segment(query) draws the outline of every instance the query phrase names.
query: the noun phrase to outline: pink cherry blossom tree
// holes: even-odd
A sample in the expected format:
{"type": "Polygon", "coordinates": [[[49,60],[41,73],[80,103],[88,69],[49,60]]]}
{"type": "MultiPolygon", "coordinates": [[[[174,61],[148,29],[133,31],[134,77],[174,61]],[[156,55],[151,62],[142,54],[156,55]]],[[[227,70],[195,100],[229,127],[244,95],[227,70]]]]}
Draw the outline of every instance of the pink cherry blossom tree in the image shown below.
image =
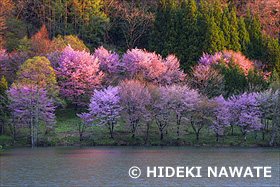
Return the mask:
{"type": "Polygon", "coordinates": [[[0,77],[5,76],[6,79],[9,84],[13,83],[16,78],[17,71],[19,70],[20,65],[21,65],[28,59],[28,55],[26,53],[22,52],[16,52],[8,53],[4,50],[0,50],[0,77]]]}
{"type": "Polygon", "coordinates": [[[53,105],[52,99],[48,97],[46,91],[42,89],[38,89],[36,85],[14,85],[7,91],[10,101],[9,109],[12,111],[12,115],[11,122],[13,124],[14,134],[15,137],[15,131],[17,126],[25,126],[29,127],[31,139],[32,147],[37,145],[38,133],[38,123],[39,121],[46,124],[53,124],[54,122],[55,116],[54,112],[55,108],[53,105]]]}
{"type": "Polygon", "coordinates": [[[84,132],[85,132],[87,127],[92,126],[92,125],[91,121],[92,123],[91,115],[88,113],[84,112],[80,114],[77,114],[77,115],[81,120],[81,122],[78,122],[76,125],[77,128],[79,133],[80,141],[82,141],[84,137],[83,136],[84,132]]]}
{"type": "Polygon", "coordinates": [[[166,87],[163,87],[161,86],[156,89],[153,90],[152,95],[152,100],[151,113],[154,121],[155,121],[160,133],[160,139],[163,140],[163,133],[165,129],[172,120],[171,118],[172,116],[171,110],[167,99],[165,99],[166,97],[167,92],[166,91],[166,87]]]}
{"type": "Polygon", "coordinates": [[[86,100],[93,94],[94,89],[99,87],[103,76],[103,72],[99,70],[100,62],[98,58],[85,51],[75,51],[69,46],[64,49],[64,50],[59,58],[59,63],[56,69],[57,76],[58,80],[58,84],[60,87],[60,94],[69,100],[73,101],[74,104],[76,104],[76,110],[78,105],[84,105],[86,100]]]}
{"type": "Polygon", "coordinates": [[[248,59],[242,54],[240,52],[228,51],[225,50],[225,51],[215,53],[214,55],[204,54],[203,55],[200,59],[198,64],[200,65],[209,66],[212,64],[219,64],[224,63],[227,65],[231,62],[237,65],[242,69],[246,76],[247,76],[249,71],[252,70],[254,70],[254,62],[248,59]]]}
{"type": "Polygon", "coordinates": [[[254,94],[253,93],[249,94],[245,92],[241,95],[237,96],[233,96],[229,98],[228,103],[229,101],[229,107],[231,115],[230,121],[231,125],[235,124],[236,126],[240,127],[240,131],[244,136],[245,141],[247,132],[258,131],[261,129],[262,125],[259,120],[262,114],[261,110],[260,112],[259,104],[256,99],[254,94]]]}
{"type": "Polygon", "coordinates": [[[190,116],[189,118],[190,124],[193,130],[196,135],[196,140],[199,140],[199,136],[202,129],[202,128],[211,126],[214,119],[214,115],[216,104],[216,103],[210,101],[207,97],[201,96],[200,95],[199,101],[196,103],[195,108],[194,110],[190,112],[190,116]]]}
{"type": "Polygon", "coordinates": [[[107,127],[109,129],[111,138],[113,138],[113,134],[114,128],[117,123],[117,119],[120,118],[120,113],[123,109],[121,105],[120,104],[119,87],[114,87],[110,86],[106,89],[102,90],[94,90],[94,93],[90,100],[89,109],[89,114],[84,113],[78,116],[83,120],[83,123],[85,126],[90,124],[95,121],[98,125],[107,127]]]}
{"type": "Polygon", "coordinates": [[[120,73],[125,71],[127,69],[121,61],[120,62],[119,55],[112,51],[109,51],[107,50],[102,46],[96,49],[95,50],[93,55],[99,59],[100,61],[100,67],[101,71],[108,73],[120,73]]]}
{"type": "Polygon", "coordinates": [[[112,51],[109,51],[107,50],[102,46],[97,49],[95,49],[95,51],[93,55],[99,59],[100,61],[100,69],[104,74],[104,76],[102,80],[102,84],[106,86],[109,85],[116,85],[123,79],[127,77],[125,76],[123,76],[127,70],[127,68],[124,63],[120,60],[119,55],[112,51]]]}
{"type": "Polygon", "coordinates": [[[212,122],[214,123],[209,127],[209,128],[213,130],[216,134],[216,141],[220,140],[219,139],[219,136],[224,136],[226,128],[230,127],[230,123],[231,115],[229,108],[228,102],[224,99],[222,95],[220,96],[215,98],[211,101],[216,103],[216,107],[214,109],[214,115],[215,117],[212,122]]]}
{"type": "Polygon", "coordinates": [[[176,117],[175,119],[177,127],[177,139],[180,139],[180,131],[181,121],[184,120],[188,120],[188,113],[194,110],[196,105],[198,101],[199,103],[199,95],[197,91],[193,90],[186,86],[174,85],[165,88],[165,92],[162,95],[163,99],[167,102],[168,107],[173,114],[174,112],[176,117]]]}
{"type": "Polygon", "coordinates": [[[149,120],[149,116],[148,112],[146,108],[149,103],[150,103],[151,97],[147,87],[142,83],[140,81],[134,80],[126,80],[120,84],[120,99],[121,105],[123,108],[122,116],[125,121],[129,126],[131,129],[132,134],[132,138],[134,138],[136,133],[137,128],[139,125],[141,121],[145,121],[149,120]]]}
{"type": "MultiPolygon", "coordinates": [[[[279,125],[280,102],[280,90],[276,90],[274,91],[271,89],[269,89],[269,90],[255,94],[256,99],[260,106],[260,110],[262,114],[261,116],[263,124],[261,128],[262,132],[262,136],[263,140],[264,140],[266,129],[267,131],[268,125],[268,121],[272,121],[272,129],[273,127],[271,138],[269,143],[271,147],[273,145],[274,139],[276,135],[277,129],[277,125],[278,123],[279,125]],[[265,124],[264,122],[265,120],[265,124]]],[[[279,126],[278,124],[278,128],[279,128],[279,126]]]]}
{"type": "Polygon", "coordinates": [[[180,64],[178,59],[174,55],[170,55],[164,59],[159,55],[155,53],[148,52],[145,50],[139,49],[135,49],[129,50],[123,55],[122,60],[123,64],[127,67],[127,78],[131,78],[136,76],[141,77],[146,81],[161,85],[168,85],[179,82],[184,81],[185,75],[181,69],[180,71],[180,64]]]}
{"type": "Polygon", "coordinates": [[[225,84],[224,77],[224,76],[219,73],[218,70],[214,69],[214,66],[199,64],[191,68],[191,75],[189,80],[188,78],[188,81],[192,88],[196,89],[200,92],[199,93],[209,97],[210,98],[216,97],[224,93],[225,84]]]}

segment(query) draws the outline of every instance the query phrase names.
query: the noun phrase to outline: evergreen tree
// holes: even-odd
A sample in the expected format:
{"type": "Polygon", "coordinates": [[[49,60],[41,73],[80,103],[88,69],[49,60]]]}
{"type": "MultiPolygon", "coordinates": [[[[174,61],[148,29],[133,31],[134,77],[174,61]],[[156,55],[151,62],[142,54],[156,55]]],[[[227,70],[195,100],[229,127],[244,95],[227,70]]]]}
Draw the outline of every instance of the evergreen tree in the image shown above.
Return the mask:
{"type": "Polygon", "coordinates": [[[155,19],[153,26],[152,33],[149,42],[149,50],[151,51],[155,51],[159,53],[161,53],[164,47],[162,42],[165,38],[164,39],[165,33],[163,32],[167,30],[167,20],[165,6],[165,1],[161,0],[157,9],[155,19]]]}
{"type": "Polygon", "coordinates": [[[49,29],[52,36],[56,36],[57,34],[66,35],[76,35],[85,42],[85,43],[89,48],[93,49],[94,47],[98,47],[101,43],[101,38],[103,38],[104,25],[108,20],[107,18],[101,9],[103,5],[103,0],[65,0],[61,1],[49,1],[46,5],[47,10],[51,13],[48,19],[51,24],[56,26],[49,29]]]}
{"type": "Polygon", "coordinates": [[[223,40],[220,34],[219,33],[220,29],[219,28],[216,24],[213,16],[211,19],[210,17],[210,21],[207,26],[206,37],[204,44],[203,51],[206,53],[215,54],[213,53],[221,51],[224,49],[224,45],[223,40]]]}
{"type": "Polygon", "coordinates": [[[249,35],[250,39],[250,44],[249,42],[247,53],[246,51],[247,57],[248,57],[252,59],[261,60],[263,51],[262,35],[262,31],[257,16],[252,17],[250,13],[250,10],[248,10],[247,15],[245,21],[249,35]]]}
{"type": "Polygon", "coordinates": [[[241,45],[241,52],[244,54],[246,54],[248,46],[250,42],[250,39],[249,34],[246,28],[245,21],[244,23],[244,18],[242,17],[240,17],[238,21],[238,30],[239,38],[239,42],[241,45]]]}
{"type": "Polygon", "coordinates": [[[220,27],[220,26],[222,22],[223,16],[223,12],[221,7],[222,7],[219,1],[217,0],[215,0],[214,4],[212,5],[213,7],[211,8],[212,14],[213,17],[214,15],[215,21],[218,27],[220,27]]]}
{"type": "Polygon", "coordinates": [[[23,21],[18,19],[15,19],[11,18],[13,19],[8,19],[6,23],[7,27],[6,31],[5,32],[4,36],[6,40],[6,44],[4,45],[5,49],[7,49],[8,52],[12,52],[12,51],[16,50],[19,44],[19,42],[18,41],[24,37],[27,33],[25,28],[26,26],[23,21]]]}
{"type": "Polygon", "coordinates": [[[230,20],[229,18],[230,22],[230,28],[231,26],[230,33],[230,41],[231,45],[229,49],[235,51],[241,51],[241,46],[239,42],[238,27],[238,22],[236,16],[236,10],[234,7],[231,11],[230,20]]]}
{"type": "Polygon", "coordinates": [[[263,53],[262,62],[264,62],[266,66],[265,68],[269,71],[273,71],[273,69],[276,69],[277,72],[280,72],[280,46],[277,39],[272,39],[267,36],[264,36],[263,39],[264,46],[263,53]]]}
{"type": "Polygon", "coordinates": [[[269,88],[270,88],[274,91],[280,88],[280,74],[277,74],[277,73],[276,69],[274,69],[271,74],[269,78],[269,88]]]}
{"type": "Polygon", "coordinates": [[[259,92],[264,90],[267,89],[268,85],[268,84],[265,80],[263,74],[259,73],[257,68],[255,66],[254,70],[249,70],[247,78],[248,88],[248,92],[259,92]]]}
{"type": "Polygon", "coordinates": [[[190,67],[194,65],[198,60],[198,59],[201,55],[198,48],[199,44],[199,39],[198,35],[199,35],[198,31],[197,18],[197,9],[195,0],[188,0],[187,4],[183,2],[186,6],[185,12],[186,12],[185,18],[184,21],[183,31],[180,31],[184,34],[184,38],[181,42],[182,49],[184,49],[184,51],[182,51],[183,56],[182,60],[178,54],[179,59],[181,59],[181,67],[186,71],[188,71],[190,67]]]}
{"type": "Polygon", "coordinates": [[[155,51],[160,54],[164,56],[167,56],[170,51],[168,50],[174,50],[174,44],[171,43],[176,41],[175,18],[175,12],[176,0],[160,0],[159,6],[158,6],[155,19],[153,30],[149,43],[149,48],[151,51],[155,51]]]}
{"type": "Polygon", "coordinates": [[[176,46],[178,45],[177,42],[178,34],[176,28],[178,24],[180,28],[180,24],[181,20],[176,20],[176,16],[178,9],[177,4],[175,0],[171,0],[168,2],[168,6],[166,10],[167,18],[167,30],[164,31],[165,35],[165,40],[161,40],[164,42],[164,47],[161,54],[164,56],[168,56],[166,55],[175,53],[176,46]],[[175,22],[178,21],[177,23],[175,22]]]}
{"type": "Polygon", "coordinates": [[[185,61],[186,57],[187,38],[187,30],[185,30],[185,20],[187,8],[187,4],[186,0],[183,0],[179,5],[177,9],[176,10],[175,29],[176,29],[177,39],[176,44],[178,45],[175,45],[173,51],[175,51],[171,54],[175,54],[181,61],[185,61]]]}
{"type": "Polygon", "coordinates": [[[204,47],[205,47],[206,35],[208,27],[208,23],[210,22],[211,16],[209,8],[210,5],[209,4],[206,0],[204,0],[200,1],[197,17],[197,24],[198,34],[199,52],[201,57],[202,53],[207,51],[203,51],[204,47]]]}
{"type": "Polygon", "coordinates": [[[244,73],[240,67],[232,62],[233,59],[232,59],[228,66],[222,65],[221,65],[218,67],[220,72],[224,77],[225,85],[225,95],[223,95],[227,98],[235,94],[237,94],[237,95],[245,92],[246,89],[247,91],[248,85],[246,79],[246,77],[244,73]]]}
{"type": "Polygon", "coordinates": [[[221,29],[223,32],[224,36],[225,48],[228,49],[228,50],[232,48],[231,45],[231,37],[230,30],[231,30],[228,19],[226,11],[225,11],[222,16],[221,29]]]}
{"type": "Polygon", "coordinates": [[[218,30],[220,38],[220,42],[222,46],[221,49],[225,49],[225,42],[224,33],[222,29],[221,30],[222,14],[223,14],[220,2],[217,0],[216,0],[214,4],[210,6],[211,12],[211,16],[214,17],[214,20],[218,28],[218,30]]]}

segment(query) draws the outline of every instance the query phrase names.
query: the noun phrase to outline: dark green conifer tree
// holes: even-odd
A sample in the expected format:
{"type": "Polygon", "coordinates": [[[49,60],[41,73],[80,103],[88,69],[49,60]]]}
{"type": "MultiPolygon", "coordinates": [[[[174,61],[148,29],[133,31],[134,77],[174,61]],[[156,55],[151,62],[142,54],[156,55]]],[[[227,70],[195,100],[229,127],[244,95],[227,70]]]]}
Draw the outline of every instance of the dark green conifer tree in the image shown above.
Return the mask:
{"type": "Polygon", "coordinates": [[[246,28],[245,21],[244,23],[244,18],[242,17],[240,17],[238,21],[238,30],[239,38],[239,42],[241,46],[241,52],[246,55],[246,54],[250,40],[249,34],[246,28]]]}
{"type": "Polygon", "coordinates": [[[207,53],[213,54],[216,52],[218,52],[224,50],[224,44],[220,34],[219,35],[220,29],[216,24],[213,16],[211,19],[210,17],[210,21],[207,25],[207,28],[205,41],[204,44],[203,51],[207,53]]]}
{"type": "Polygon", "coordinates": [[[263,50],[263,56],[261,61],[266,64],[266,65],[265,69],[271,72],[272,71],[275,69],[278,72],[280,72],[280,46],[278,42],[278,39],[274,39],[267,37],[269,36],[264,35],[263,40],[264,45],[263,50]]]}
{"type": "MultiPolygon", "coordinates": [[[[185,54],[186,48],[187,39],[186,36],[186,30],[184,30],[185,15],[186,15],[187,0],[183,0],[179,5],[176,10],[175,21],[175,27],[177,35],[176,42],[173,50],[175,55],[182,61],[180,62],[184,62],[186,58],[185,54]]],[[[182,67],[182,64],[181,65],[182,67]]]]}
{"type": "Polygon", "coordinates": [[[239,42],[238,27],[238,22],[236,16],[236,11],[235,6],[231,11],[230,17],[229,22],[230,20],[230,48],[228,49],[235,51],[241,51],[241,46],[239,42]]]}
{"type": "Polygon", "coordinates": [[[173,52],[174,50],[174,44],[176,41],[176,34],[175,23],[176,19],[175,14],[176,16],[176,11],[175,13],[177,3],[175,3],[179,0],[160,0],[160,2],[156,12],[156,15],[153,28],[153,32],[151,35],[149,42],[149,50],[154,51],[161,54],[161,55],[165,56],[173,52]]]}
{"type": "Polygon", "coordinates": [[[228,66],[227,66],[224,64],[220,65],[217,67],[220,73],[224,76],[225,86],[225,90],[224,97],[228,98],[229,97],[235,94],[238,94],[236,95],[243,93],[248,89],[248,85],[245,74],[244,73],[240,67],[234,63],[233,63],[232,59],[231,59],[228,66]]]}
{"type": "Polygon", "coordinates": [[[251,59],[260,60],[262,59],[263,47],[262,35],[262,31],[257,16],[252,17],[250,13],[250,10],[248,10],[247,15],[245,21],[247,28],[248,34],[249,32],[250,42],[248,46],[248,49],[246,53],[247,57],[251,59]]]}
{"type": "Polygon", "coordinates": [[[219,1],[217,0],[215,0],[215,1],[211,8],[212,16],[214,16],[215,20],[216,23],[219,28],[222,22],[223,17],[223,13],[221,5],[219,1]]]}
{"type": "Polygon", "coordinates": [[[229,50],[230,48],[231,50],[231,39],[230,28],[231,30],[228,19],[227,11],[225,11],[222,16],[221,29],[223,32],[224,38],[224,42],[225,48],[229,50]]]}
{"type": "Polygon", "coordinates": [[[149,50],[158,52],[159,54],[163,49],[163,40],[165,35],[164,31],[168,30],[167,29],[167,22],[166,13],[165,15],[166,8],[165,1],[160,1],[160,2],[155,15],[155,20],[153,26],[152,33],[149,42],[149,50]]]}
{"type": "Polygon", "coordinates": [[[277,73],[276,69],[274,69],[270,75],[269,80],[269,88],[273,89],[274,91],[280,88],[280,74],[277,73]]]}
{"type": "Polygon", "coordinates": [[[205,44],[206,37],[206,33],[208,28],[208,24],[210,21],[211,17],[211,13],[209,9],[210,4],[205,0],[201,0],[199,6],[197,17],[197,22],[198,36],[199,46],[198,44],[199,53],[202,55],[205,44]]]}
{"type": "Polygon", "coordinates": [[[182,2],[182,9],[185,10],[185,17],[183,21],[183,28],[182,32],[184,36],[184,38],[182,41],[181,45],[184,50],[182,53],[183,58],[181,60],[181,65],[184,70],[187,71],[189,70],[191,66],[195,65],[201,55],[199,48],[199,34],[197,22],[197,8],[195,0],[189,0],[186,2],[187,1],[182,2]]]}

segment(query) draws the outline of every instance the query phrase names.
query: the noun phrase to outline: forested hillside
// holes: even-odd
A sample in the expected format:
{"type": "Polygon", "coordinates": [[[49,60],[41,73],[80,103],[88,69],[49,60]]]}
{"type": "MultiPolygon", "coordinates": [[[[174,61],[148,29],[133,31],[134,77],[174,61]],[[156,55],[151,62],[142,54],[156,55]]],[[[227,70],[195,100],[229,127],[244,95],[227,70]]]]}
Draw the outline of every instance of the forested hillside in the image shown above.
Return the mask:
{"type": "Polygon", "coordinates": [[[201,1],[189,0],[146,0],[142,1],[138,0],[129,1],[123,0],[62,0],[58,1],[44,0],[2,0],[0,9],[1,48],[5,48],[8,52],[25,50],[27,43],[44,24],[48,31],[47,39],[51,40],[58,37],[71,35],[78,36],[91,51],[102,45],[109,49],[122,52],[135,47],[148,49],[162,55],[175,54],[180,59],[182,68],[187,72],[190,66],[194,65],[203,53],[213,53],[224,50],[240,51],[250,59],[262,61],[270,72],[275,68],[279,72],[279,47],[280,9],[280,0],[271,0],[267,1],[255,0],[246,1],[240,0],[201,1]]]}
{"type": "Polygon", "coordinates": [[[81,141],[87,136],[89,142],[93,136],[85,132],[88,128],[97,133],[99,144],[109,129],[110,135],[108,142],[115,138],[114,130],[118,129],[119,135],[127,145],[131,139],[123,138],[123,133],[131,134],[132,140],[140,144],[144,139],[147,144],[150,130],[155,138],[155,132],[160,133],[160,142],[168,133],[171,139],[185,145],[199,142],[201,134],[207,141],[213,136],[218,143],[220,137],[233,141],[246,141],[247,134],[253,144],[270,145],[280,145],[280,78],[279,1],[273,0],[268,1],[252,0],[248,1],[188,0],[130,0],[0,0],[0,74],[1,78],[0,89],[0,133],[16,142],[19,136],[32,145],[56,143],[73,136],[81,141]],[[140,134],[140,139],[134,140],[140,134]],[[106,129],[100,130],[100,126],[106,129]]]}

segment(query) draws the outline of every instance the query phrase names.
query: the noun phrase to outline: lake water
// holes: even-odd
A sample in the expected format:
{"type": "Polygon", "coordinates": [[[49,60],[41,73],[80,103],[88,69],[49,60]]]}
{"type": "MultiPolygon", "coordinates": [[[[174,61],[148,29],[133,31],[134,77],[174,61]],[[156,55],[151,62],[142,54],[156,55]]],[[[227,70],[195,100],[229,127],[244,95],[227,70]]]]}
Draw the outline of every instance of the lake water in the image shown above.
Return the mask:
{"type": "Polygon", "coordinates": [[[278,148],[232,148],[200,147],[87,147],[83,148],[75,147],[49,147],[47,148],[18,148],[6,150],[2,152],[0,158],[1,164],[0,170],[1,186],[106,186],[255,186],[280,186],[279,176],[280,158],[278,148]],[[254,170],[254,177],[247,176],[246,178],[228,177],[223,176],[216,178],[212,176],[208,177],[208,167],[215,167],[222,168],[220,167],[239,166],[247,167],[264,166],[271,167],[271,177],[263,177],[263,170],[261,170],[259,178],[254,170]],[[174,168],[178,166],[190,167],[197,166],[201,166],[201,178],[190,177],[177,178],[176,176],[168,178],[161,178],[147,177],[147,166],[152,168],[155,166],[170,166],[174,168]],[[141,176],[135,179],[131,178],[128,173],[130,167],[137,166],[142,170],[141,176]]]}

